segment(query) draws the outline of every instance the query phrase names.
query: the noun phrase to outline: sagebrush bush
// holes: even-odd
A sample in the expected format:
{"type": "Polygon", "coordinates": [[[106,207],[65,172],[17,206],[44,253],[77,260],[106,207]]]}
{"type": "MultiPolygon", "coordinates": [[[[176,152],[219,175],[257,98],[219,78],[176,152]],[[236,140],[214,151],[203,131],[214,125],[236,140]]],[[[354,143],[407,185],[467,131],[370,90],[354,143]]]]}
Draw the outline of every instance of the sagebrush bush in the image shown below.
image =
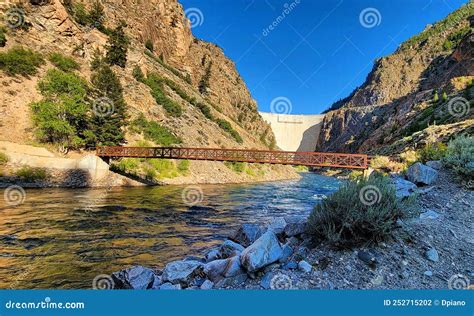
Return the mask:
{"type": "Polygon", "coordinates": [[[419,159],[420,162],[425,163],[429,161],[435,161],[440,160],[445,157],[445,156],[447,152],[447,147],[444,143],[438,142],[434,143],[429,143],[425,145],[426,146],[418,150],[417,151],[417,155],[419,159]]]}
{"type": "Polygon", "coordinates": [[[30,182],[41,181],[45,180],[48,176],[48,172],[43,168],[37,168],[28,166],[24,166],[16,171],[15,175],[25,181],[30,182]]]}
{"type": "Polygon", "coordinates": [[[60,53],[52,53],[49,57],[49,61],[60,70],[67,72],[75,70],[79,70],[80,68],[79,64],[72,58],[64,55],[60,53]]]}
{"type": "Polygon", "coordinates": [[[44,64],[44,60],[42,55],[29,49],[26,49],[20,46],[15,46],[7,51],[0,53],[0,69],[4,71],[9,75],[17,75],[28,76],[36,74],[39,67],[44,64]]]}
{"type": "Polygon", "coordinates": [[[474,136],[458,136],[458,137],[449,142],[445,156],[442,160],[445,166],[452,169],[462,178],[469,181],[474,179],[474,136]]]}
{"type": "Polygon", "coordinates": [[[384,177],[378,174],[374,174],[367,178],[360,178],[355,181],[349,181],[342,185],[339,190],[317,205],[308,218],[308,231],[314,238],[326,240],[334,246],[344,248],[359,245],[379,242],[389,237],[396,224],[397,220],[412,206],[411,201],[401,201],[396,198],[396,192],[388,177],[384,177]]]}
{"type": "Polygon", "coordinates": [[[6,164],[9,160],[8,156],[3,152],[0,152],[0,165],[2,165],[6,164]]]}

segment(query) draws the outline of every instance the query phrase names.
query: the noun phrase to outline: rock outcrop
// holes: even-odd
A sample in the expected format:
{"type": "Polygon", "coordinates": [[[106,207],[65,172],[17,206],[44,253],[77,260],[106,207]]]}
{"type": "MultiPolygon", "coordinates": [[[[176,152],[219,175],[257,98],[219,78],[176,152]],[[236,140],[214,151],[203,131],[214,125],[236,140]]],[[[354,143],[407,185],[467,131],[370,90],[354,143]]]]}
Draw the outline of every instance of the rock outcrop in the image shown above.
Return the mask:
{"type": "Polygon", "coordinates": [[[458,97],[472,99],[472,92],[468,92],[469,84],[474,77],[474,55],[473,44],[474,36],[469,26],[468,18],[472,15],[474,4],[469,2],[442,21],[428,27],[421,33],[404,42],[393,54],[378,59],[363,85],[355,90],[350,96],[332,105],[324,120],[318,143],[318,150],[344,152],[366,152],[376,154],[393,154],[422,145],[426,142],[435,140],[446,141],[455,133],[464,132],[473,132],[474,112],[469,110],[468,100],[457,104],[458,109],[454,111],[454,105],[448,102],[458,97]],[[439,93],[439,101],[433,102],[435,93],[439,93]],[[447,99],[442,98],[442,93],[446,93],[447,99]]]}

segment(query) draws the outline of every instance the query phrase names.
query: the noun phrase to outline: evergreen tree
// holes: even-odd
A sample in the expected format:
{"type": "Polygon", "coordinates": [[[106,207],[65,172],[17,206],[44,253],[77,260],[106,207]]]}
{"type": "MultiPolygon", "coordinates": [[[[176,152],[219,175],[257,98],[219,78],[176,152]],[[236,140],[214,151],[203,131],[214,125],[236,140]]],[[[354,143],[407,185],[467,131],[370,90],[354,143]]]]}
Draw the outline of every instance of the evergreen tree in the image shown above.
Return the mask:
{"type": "Polygon", "coordinates": [[[127,53],[129,45],[129,40],[125,33],[126,22],[121,21],[117,27],[113,30],[110,33],[108,44],[108,48],[106,57],[107,61],[110,65],[117,65],[123,68],[126,66],[127,58],[127,53]]]}
{"type": "Polygon", "coordinates": [[[97,0],[93,3],[93,4],[91,9],[89,13],[89,19],[91,24],[98,29],[101,30],[105,27],[103,25],[104,13],[104,9],[101,3],[97,0]]]}
{"type": "Polygon", "coordinates": [[[447,101],[448,97],[446,92],[443,92],[442,97],[442,101],[445,102],[447,101]]]}
{"type": "Polygon", "coordinates": [[[439,97],[438,92],[436,89],[433,96],[433,102],[437,103],[439,101],[439,97]]]}
{"type": "Polygon", "coordinates": [[[93,113],[90,124],[90,129],[93,133],[95,137],[89,141],[89,145],[119,145],[123,143],[124,139],[124,133],[123,129],[126,125],[126,104],[123,95],[123,89],[119,80],[109,65],[101,65],[92,76],[92,83],[95,90],[93,108],[93,113]]]}

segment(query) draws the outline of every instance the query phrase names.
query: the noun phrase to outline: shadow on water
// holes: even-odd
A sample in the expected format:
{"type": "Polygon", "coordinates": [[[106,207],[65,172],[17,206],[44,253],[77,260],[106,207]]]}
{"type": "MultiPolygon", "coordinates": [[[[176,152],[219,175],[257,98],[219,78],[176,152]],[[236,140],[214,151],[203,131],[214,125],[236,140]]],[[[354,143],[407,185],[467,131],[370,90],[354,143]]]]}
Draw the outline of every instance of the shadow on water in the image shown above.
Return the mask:
{"type": "Polygon", "coordinates": [[[16,207],[0,206],[0,288],[90,288],[94,277],[100,274],[106,274],[136,264],[159,268],[171,260],[182,258],[188,255],[202,255],[207,248],[223,240],[239,223],[250,222],[266,223],[274,216],[307,216],[315,204],[325,196],[336,190],[339,184],[335,179],[308,173],[299,181],[285,181],[269,183],[230,185],[202,185],[202,203],[192,206],[185,204],[182,197],[184,186],[101,189],[28,189],[25,203],[16,207]]]}

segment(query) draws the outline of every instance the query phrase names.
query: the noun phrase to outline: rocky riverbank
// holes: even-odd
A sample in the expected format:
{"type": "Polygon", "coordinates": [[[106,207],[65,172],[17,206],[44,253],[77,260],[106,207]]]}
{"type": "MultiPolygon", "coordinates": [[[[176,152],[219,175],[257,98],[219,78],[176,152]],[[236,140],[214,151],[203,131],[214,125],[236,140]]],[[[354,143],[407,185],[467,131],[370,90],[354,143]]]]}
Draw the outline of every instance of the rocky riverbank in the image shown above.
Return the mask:
{"type": "Polygon", "coordinates": [[[397,175],[392,176],[399,197],[404,198],[415,194],[419,212],[408,214],[397,222],[398,226],[390,240],[380,244],[348,250],[338,250],[321,241],[314,241],[306,233],[306,218],[275,218],[268,225],[244,224],[219,246],[210,250],[202,256],[195,256],[168,263],[162,270],[137,266],[114,273],[104,282],[95,282],[93,286],[123,289],[371,289],[425,289],[464,288],[469,286],[470,280],[474,275],[472,248],[474,243],[473,234],[473,211],[474,193],[453,181],[453,175],[446,170],[436,170],[441,165],[430,162],[431,167],[416,163],[407,171],[407,180],[397,175]]]}

